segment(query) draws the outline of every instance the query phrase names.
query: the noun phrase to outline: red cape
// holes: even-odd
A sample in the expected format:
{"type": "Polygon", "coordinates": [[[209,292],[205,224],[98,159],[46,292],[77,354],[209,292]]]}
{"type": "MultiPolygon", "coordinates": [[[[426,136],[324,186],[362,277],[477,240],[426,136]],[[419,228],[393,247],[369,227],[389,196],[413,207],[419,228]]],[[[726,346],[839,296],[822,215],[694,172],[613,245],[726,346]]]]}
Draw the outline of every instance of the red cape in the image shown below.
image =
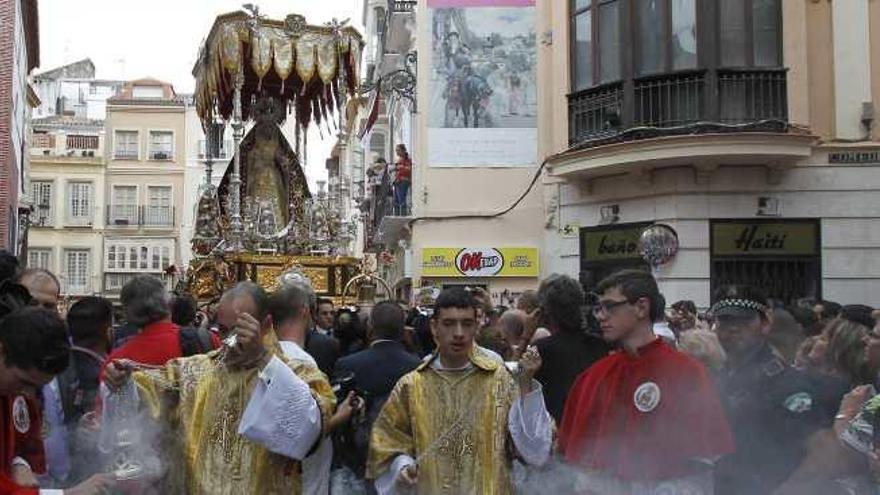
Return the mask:
{"type": "Polygon", "coordinates": [[[30,488],[22,488],[15,484],[9,476],[12,460],[16,457],[21,457],[27,461],[35,474],[45,473],[45,459],[42,440],[42,422],[40,404],[32,397],[0,395],[0,431],[3,435],[0,439],[0,460],[3,464],[0,474],[0,495],[36,495],[39,490],[30,488]]]}
{"type": "Polygon", "coordinates": [[[0,495],[38,495],[39,490],[34,488],[23,488],[16,485],[5,473],[0,473],[0,495]]]}
{"type": "Polygon", "coordinates": [[[620,351],[601,360],[579,376],[567,399],[559,432],[559,446],[568,463],[594,470],[598,470],[625,480],[660,480],[684,476],[694,471],[688,460],[695,458],[710,458],[733,452],[734,443],[713,382],[701,364],[657,339],[639,350],[636,356],[620,351]],[[642,400],[637,408],[635,396],[638,389],[642,400]]]}

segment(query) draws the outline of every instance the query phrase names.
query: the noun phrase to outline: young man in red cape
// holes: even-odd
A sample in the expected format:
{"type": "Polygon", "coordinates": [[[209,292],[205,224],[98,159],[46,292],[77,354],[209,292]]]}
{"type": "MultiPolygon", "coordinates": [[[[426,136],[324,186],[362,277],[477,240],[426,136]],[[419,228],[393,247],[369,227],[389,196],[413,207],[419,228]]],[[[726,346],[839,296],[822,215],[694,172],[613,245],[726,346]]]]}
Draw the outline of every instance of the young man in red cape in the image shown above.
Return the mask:
{"type": "Polygon", "coordinates": [[[717,392],[709,375],[700,363],[670,346],[654,335],[652,324],[664,309],[658,302],[661,298],[656,282],[648,272],[628,270],[617,273],[600,282],[597,288],[598,296],[593,309],[606,340],[619,346],[620,350],[599,361],[579,376],[567,399],[559,432],[559,446],[567,462],[582,469],[575,488],[578,494],[621,495],[667,490],[671,493],[712,494],[712,461],[732,451],[734,444],[717,392]]]}

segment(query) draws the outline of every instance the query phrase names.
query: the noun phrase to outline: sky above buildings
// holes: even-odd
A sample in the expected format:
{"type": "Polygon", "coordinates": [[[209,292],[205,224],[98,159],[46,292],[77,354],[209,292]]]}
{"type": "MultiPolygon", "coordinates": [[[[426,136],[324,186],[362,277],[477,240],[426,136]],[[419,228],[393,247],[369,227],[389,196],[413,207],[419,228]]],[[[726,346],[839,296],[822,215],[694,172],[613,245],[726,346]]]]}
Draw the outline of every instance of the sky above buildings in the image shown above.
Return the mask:
{"type": "MultiPolygon", "coordinates": [[[[238,10],[245,1],[238,0],[39,0],[41,62],[37,73],[88,57],[94,62],[98,79],[135,79],[149,76],[172,83],[178,93],[192,93],[195,82],[191,74],[200,45],[218,14],[238,10]]],[[[333,19],[350,19],[349,23],[362,32],[362,0],[248,0],[260,7],[260,12],[270,17],[282,19],[289,13],[302,13],[310,24],[322,24],[333,19]]],[[[323,164],[333,146],[333,138],[325,135],[322,141],[316,129],[312,129],[309,140],[307,175],[313,188],[316,180],[327,177],[323,164]]]]}

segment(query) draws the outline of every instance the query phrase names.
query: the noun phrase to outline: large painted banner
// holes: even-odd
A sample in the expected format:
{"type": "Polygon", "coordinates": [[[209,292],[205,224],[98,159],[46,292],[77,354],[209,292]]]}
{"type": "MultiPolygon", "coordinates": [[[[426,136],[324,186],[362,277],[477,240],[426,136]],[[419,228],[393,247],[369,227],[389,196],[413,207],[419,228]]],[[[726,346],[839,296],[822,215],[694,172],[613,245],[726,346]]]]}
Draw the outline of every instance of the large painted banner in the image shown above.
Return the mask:
{"type": "Polygon", "coordinates": [[[428,93],[431,99],[428,126],[428,164],[434,167],[503,167],[536,165],[537,156],[536,18],[534,0],[428,0],[431,28],[430,81],[428,93]]]}

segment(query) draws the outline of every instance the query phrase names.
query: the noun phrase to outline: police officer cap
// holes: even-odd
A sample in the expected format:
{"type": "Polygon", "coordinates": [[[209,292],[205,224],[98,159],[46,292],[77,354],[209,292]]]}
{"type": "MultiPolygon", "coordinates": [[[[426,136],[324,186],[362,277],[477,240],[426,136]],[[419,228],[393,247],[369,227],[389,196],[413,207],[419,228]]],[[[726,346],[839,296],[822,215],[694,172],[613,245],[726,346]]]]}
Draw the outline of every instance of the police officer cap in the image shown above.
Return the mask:
{"type": "Polygon", "coordinates": [[[710,316],[715,318],[722,317],[745,318],[765,314],[769,308],[767,297],[763,292],[754,287],[742,285],[729,285],[720,288],[716,293],[713,304],[709,312],[710,316]]]}

